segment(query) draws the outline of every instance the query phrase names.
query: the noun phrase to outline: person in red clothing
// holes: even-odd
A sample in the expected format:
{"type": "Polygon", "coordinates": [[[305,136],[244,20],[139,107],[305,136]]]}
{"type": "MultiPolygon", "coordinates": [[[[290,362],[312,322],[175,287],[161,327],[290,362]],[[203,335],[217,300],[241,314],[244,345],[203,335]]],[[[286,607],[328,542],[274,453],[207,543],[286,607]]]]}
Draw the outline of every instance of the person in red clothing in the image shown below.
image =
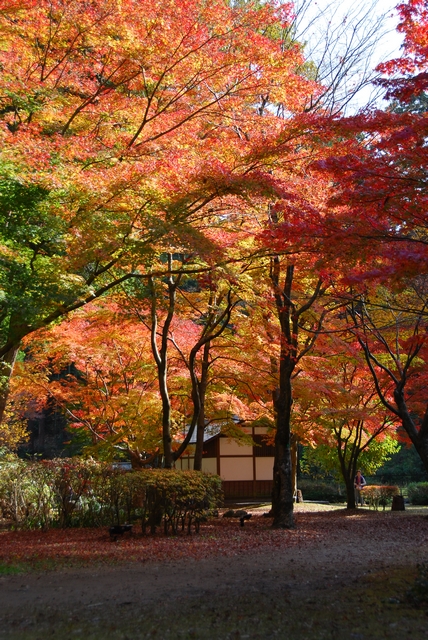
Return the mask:
{"type": "Polygon", "coordinates": [[[362,490],[367,483],[365,479],[360,470],[358,470],[355,477],[354,481],[355,493],[355,500],[357,508],[360,503],[362,507],[364,504],[364,500],[362,490]]]}

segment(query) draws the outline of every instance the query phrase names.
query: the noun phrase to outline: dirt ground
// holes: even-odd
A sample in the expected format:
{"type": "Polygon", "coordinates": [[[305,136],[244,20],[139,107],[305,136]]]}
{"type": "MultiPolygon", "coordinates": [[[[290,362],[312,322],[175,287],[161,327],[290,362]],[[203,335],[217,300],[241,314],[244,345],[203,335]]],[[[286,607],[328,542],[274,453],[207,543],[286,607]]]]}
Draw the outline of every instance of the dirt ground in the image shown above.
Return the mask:
{"type": "Polygon", "coordinates": [[[296,531],[269,535],[270,520],[261,516],[261,510],[254,511],[253,518],[241,529],[236,519],[227,523],[234,546],[226,552],[208,528],[193,536],[191,545],[213,542],[215,547],[204,558],[197,554],[179,559],[122,561],[112,565],[105,564],[0,575],[0,638],[31,640],[46,638],[125,639],[143,638],[252,639],[283,638],[289,640],[324,640],[428,639],[428,608],[414,606],[405,594],[415,583],[418,563],[428,563],[428,517],[422,512],[371,512],[366,509],[348,513],[344,510],[320,511],[300,506],[296,519],[296,531]],[[258,532],[263,533],[263,545],[255,546],[258,532]]]}

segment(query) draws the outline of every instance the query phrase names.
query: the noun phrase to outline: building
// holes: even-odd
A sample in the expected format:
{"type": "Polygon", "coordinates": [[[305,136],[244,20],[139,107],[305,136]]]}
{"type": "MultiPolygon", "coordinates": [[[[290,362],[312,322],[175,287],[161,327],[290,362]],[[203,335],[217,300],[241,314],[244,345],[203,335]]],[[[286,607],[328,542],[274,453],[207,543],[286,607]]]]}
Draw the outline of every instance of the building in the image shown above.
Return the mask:
{"type": "MultiPolygon", "coordinates": [[[[242,430],[253,437],[254,445],[241,444],[221,433],[219,427],[214,434],[213,430],[206,432],[205,437],[202,470],[209,473],[217,474],[222,478],[225,498],[270,498],[273,484],[274,447],[265,443],[264,439],[267,429],[263,427],[249,427],[242,430]]],[[[176,468],[184,470],[193,469],[193,456],[190,445],[190,453],[177,461],[176,468]]]]}

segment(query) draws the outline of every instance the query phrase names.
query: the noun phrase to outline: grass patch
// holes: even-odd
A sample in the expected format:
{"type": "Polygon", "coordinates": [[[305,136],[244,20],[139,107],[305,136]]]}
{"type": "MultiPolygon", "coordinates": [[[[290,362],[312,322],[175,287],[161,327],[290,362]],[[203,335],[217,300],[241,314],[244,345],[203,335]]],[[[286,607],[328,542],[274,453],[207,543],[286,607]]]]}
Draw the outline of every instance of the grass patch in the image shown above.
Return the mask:
{"type": "Polygon", "coordinates": [[[12,564],[2,563],[0,561],[0,576],[11,575],[19,574],[25,572],[26,570],[25,566],[12,564]]]}

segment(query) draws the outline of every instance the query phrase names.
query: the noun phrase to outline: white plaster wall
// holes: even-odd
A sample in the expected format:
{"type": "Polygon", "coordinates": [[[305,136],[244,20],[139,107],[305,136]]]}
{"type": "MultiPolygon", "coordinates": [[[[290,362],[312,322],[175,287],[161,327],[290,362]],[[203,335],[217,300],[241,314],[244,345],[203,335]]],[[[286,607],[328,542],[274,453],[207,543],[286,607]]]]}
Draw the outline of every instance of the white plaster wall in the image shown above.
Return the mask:
{"type": "Polygon", "coordinates": [[[253,480],[253,458],[232,457],[230,458],[222,458],[220,461],[220,475],[223,480],[253,480]]]}
{"type": "Polygon", "coordinates": [[[255,458],[256,466],[256,480],[273,480],[273,471],[274,457],[261,457],[259,458],[255,458]]]}
{"type": "Polygon", "coordinates": [[[237,456],[252,455],[253,451],[253,447],[249,445],[240,445],[236,442],[232,440],[225,438],[220,438],[220,455],[232,455],[237,456]]]}

